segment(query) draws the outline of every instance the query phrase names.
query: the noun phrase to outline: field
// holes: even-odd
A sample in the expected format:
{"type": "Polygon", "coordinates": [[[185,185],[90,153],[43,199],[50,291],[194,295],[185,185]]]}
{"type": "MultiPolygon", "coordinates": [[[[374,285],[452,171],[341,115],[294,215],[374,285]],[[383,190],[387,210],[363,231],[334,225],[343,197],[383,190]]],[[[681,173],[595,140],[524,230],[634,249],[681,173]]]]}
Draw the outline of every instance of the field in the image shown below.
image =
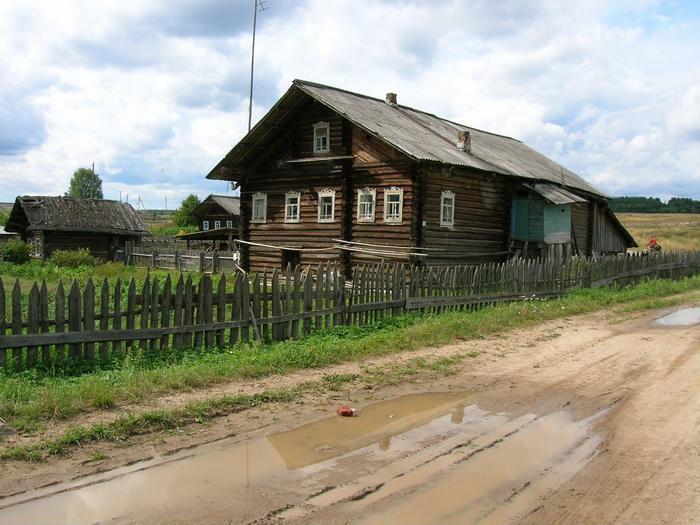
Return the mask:
{"type": "Polygon", "coordinates": [[[638,213],[618,213],[617,216],[632,235],[639,245],[639,250],[644,250],[649,236],[655,236],[662,249],[676,251],[700,249],[700,214],[660,214],[638,213]]]}

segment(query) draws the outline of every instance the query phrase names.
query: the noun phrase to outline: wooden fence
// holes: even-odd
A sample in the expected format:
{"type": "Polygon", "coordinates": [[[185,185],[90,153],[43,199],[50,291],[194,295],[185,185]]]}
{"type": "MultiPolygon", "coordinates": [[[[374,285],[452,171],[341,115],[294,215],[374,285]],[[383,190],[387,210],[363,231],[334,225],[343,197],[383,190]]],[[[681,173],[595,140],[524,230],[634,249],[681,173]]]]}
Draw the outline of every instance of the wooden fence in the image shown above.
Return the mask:
{"type": "Polygon", "coordinates": [[[172,348],[193,347],[197,348],[222,347],[253,339],[280,340],[298,338],[320,329],[347,324],[364,325],[385,317],[412,312],[431,313],[478,308],[486,305],[528,299],[558,297],[577,287],[595,287],[636,283],[649,278],[676,278],[700,272],[700,251],[695,253],[610,257],[597,260],[571,259],[567,261],[516,260],[498,264],[427,268],[393,264],[380,264],[357,268],[353,281],[348,283],[332,265],[250,274],[203,275],[196,284],[191,275],[180,274],[174,283],[169,275],[163,282],[148,277],[138,287],[136,281],[95,284],[90,280],[82,287],[75,280],[67,290],[61,282],[50,293],[46,282],[33,284],[27,294],[18,281],[8,291],[0,279],[0,367],[18,370],[40,366],[51,366],[69,359],[98,363],[120,358],[134,349],[163,353],[172,348]]]}
{"type": "Polygon", "coordinates": [[[230,251],[213,251],[209,252],[198,250],[178,250],[170,252],[162,252],[156,249],[137,246],[127,253],[120,251],[117,255],[117,260],[122,260],[126,263],[134,266],[155,269],[173,270],[186,272],[215,273],[238,272],[238,252],[230,251]]]}

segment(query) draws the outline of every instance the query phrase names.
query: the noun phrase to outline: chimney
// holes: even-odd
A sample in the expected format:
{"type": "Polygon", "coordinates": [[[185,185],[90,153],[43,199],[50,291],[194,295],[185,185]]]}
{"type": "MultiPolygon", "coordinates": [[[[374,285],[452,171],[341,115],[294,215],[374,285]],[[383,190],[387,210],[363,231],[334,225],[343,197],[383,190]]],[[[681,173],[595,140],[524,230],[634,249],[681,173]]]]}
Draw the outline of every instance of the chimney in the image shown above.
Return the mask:
{"type": "Polygon", "coordinates": [[[468,153],[471,153],[471,137],[470,132],[466,131],[461,131],[458,133],[457,144],[456,144],[457,148],[468,153]]]}
{"type": "Polygon", "coordinates": [[[397,106],[397,94],[395,93],[387,93],[385,99],[385,101],[388,105],[393,106],[397,106]]]}

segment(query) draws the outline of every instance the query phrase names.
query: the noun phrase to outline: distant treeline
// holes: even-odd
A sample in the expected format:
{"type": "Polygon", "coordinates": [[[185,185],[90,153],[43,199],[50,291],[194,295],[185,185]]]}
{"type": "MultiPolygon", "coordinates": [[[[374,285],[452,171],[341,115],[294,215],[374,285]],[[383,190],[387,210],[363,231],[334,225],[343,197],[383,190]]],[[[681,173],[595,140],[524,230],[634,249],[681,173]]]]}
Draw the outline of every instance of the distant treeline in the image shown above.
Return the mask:
{"type": "Polygon", "coordinates": [[[658,198],[646,197],[614,197],[611,201],[611,207],[613,211],[618,212],[662,213],[700,213],[700,201],[689,198],[682,198],[674,197],[665,203],[658,198]]]}

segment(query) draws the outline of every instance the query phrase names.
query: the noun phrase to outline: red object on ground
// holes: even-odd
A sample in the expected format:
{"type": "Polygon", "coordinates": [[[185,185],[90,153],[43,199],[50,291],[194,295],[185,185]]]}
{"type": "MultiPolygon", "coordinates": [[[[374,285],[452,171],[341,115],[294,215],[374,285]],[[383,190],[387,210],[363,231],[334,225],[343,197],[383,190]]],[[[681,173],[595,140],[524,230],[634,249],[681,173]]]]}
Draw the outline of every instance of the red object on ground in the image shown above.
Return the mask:
{"type": "Polygon", "coordinates": [[[355,415],[355,413],[354,409],[345,405],[343,405],[338,408],[336,412],[338,416],[349,417],[351,417],[355,415]]]}

